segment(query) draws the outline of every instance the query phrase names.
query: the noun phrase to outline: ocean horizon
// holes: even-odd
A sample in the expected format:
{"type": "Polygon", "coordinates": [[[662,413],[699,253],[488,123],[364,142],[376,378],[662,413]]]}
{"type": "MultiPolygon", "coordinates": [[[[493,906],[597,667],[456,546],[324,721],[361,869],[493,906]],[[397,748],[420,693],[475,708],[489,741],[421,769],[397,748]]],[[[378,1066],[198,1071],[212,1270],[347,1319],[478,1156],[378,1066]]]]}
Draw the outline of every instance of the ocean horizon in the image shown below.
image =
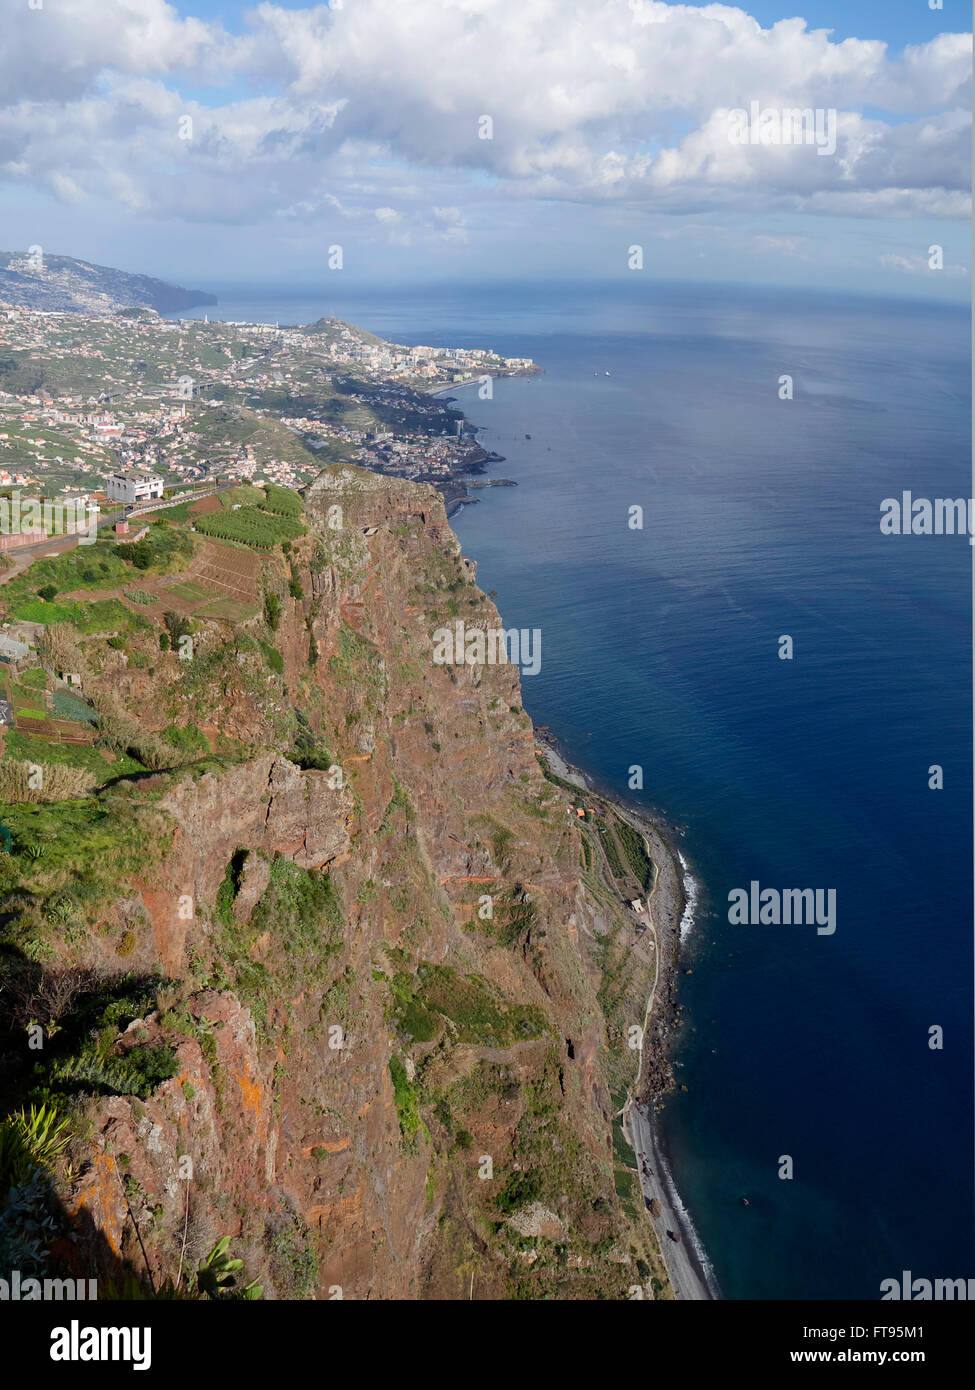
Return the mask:
{"type": "Polygon", "coordinates": [[[659,1118],[677,1182],[726,1298],[879,1299],[885,1278],[965,1278],[973,1272],[971,547],[966,535],[882,534],[885,498],[969,498],[970,378],[966,306],[768,289],[631,284],[617,286],[459,287],[293,298],[257,288],[190,316],[305,323],[329,312],[397,342],[480,346],[537,360],[543,376],[493,381],[490,399],[469,385],[454,394],[485,447],[505,457],[488,471],[519,486],[481,491],[452,521],[483,589],[495,592],[505,624],[542,631],[541,671],[523,678],[525,708],[597,784],[664,817],[701,890],[680,970],[685,1023],[674,1058],[678,1089],[659,1118]],[[822,922],[729,921],[729,898],[768,890],[822,892],[822,922]]]}

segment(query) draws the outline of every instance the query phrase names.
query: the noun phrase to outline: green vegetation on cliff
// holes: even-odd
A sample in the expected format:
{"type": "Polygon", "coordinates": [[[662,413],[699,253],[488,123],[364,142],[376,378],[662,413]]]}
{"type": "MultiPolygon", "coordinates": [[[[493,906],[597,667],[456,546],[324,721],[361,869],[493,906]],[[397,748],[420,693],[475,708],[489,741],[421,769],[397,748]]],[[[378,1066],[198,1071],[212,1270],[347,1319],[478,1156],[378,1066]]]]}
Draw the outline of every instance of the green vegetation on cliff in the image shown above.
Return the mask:
{"type": "Polygon", "coordinates": [[[303,500],[283,488],[242,489],[228,507],[154,522],[144,550],[106,543],[31,567],[0,592],[5,618],[44,609],[44,637],[7,683],[15,701],[44,715],[5,730],[4,756],[18,797],[23,767],[61,768],[84,779],[70,798],[0,803],[0,1096],[7,1116],[46,1102],[70,1125],[71,1143],[53,1162],[34,1213],[39,1256],[91,1219],[103,1277],[145,1285],[147,1259],[160,1290],[175,1286],[184,1239],[188,1269],[200,1270],[227,1230],[235,1229],[247,1271],[275,1296],[419,1297],[499,1297],[621,1298],[659,1272],[652,1235],[610,1150],[610,1088],[633,1079],[621,1032],[643,985],[620,909],[616,868],[647,883],[647,863],[619,827],[613,842],[566,816],[561,790],[540,776],[512,668],[443,669],[430,662],[430,634],[447,614],[489,625],[497,615],[463,568],[433,492],[335,466],[303,500]]]}

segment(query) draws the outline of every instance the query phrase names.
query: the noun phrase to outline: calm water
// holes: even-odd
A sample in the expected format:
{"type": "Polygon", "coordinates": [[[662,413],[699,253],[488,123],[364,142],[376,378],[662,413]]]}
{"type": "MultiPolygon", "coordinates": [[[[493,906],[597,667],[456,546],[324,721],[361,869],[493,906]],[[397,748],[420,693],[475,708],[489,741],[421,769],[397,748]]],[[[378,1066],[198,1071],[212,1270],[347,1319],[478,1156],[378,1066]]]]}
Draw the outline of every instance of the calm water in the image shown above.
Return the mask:
{"type": "Polygon", "coordinates": [[[304,322],[330,311],[399,341],[480,345],[537,358],[546,376],[495,383],[492,401],[467,388],[457,398],[518,487],[487,492],[454,525],[509,625],[542,628],[542,672],[524,682],[526,707],[601,784],[625,792],[629,767],[643,767],[643,800],[686,828],[682,847],[704,889],[682,986],[688,1017],[677,1062],[688,1091],[670,1102],[664,1120],[678,1181],[727,1297],[878,1298],[880,1281],[907,1269],[924,1278],[973,1276],[972,1103],[971,548],[964,537],[881,536],[880,501],[905,489],[926,498],[970,496],[968,318],[954,308],[657,286],[642,281],[594,291],[444,290],[402,296],[229,300],[211,315],[304,322]],[[836,889],[837,931],[820,937],[813,926],[730,926],[727,893],[756,879],[763,887],[836,889]],[[794,377],[795,400],[778,399],[778,378],[794,377]],[[944,767],[944,790],[928,789],[930,765],[944,767]],[[794,660],[778,659],[780,635],[793,637],[794,660]],[[931,1026],[944,1028],[943,1051],[927,1047],[931,1026]],[[632,506],[643,507],[643,529],[627,527],[632,506]],[[781,1156],[792,1156],[794,1178],[778,1177],[781,1156]]]}

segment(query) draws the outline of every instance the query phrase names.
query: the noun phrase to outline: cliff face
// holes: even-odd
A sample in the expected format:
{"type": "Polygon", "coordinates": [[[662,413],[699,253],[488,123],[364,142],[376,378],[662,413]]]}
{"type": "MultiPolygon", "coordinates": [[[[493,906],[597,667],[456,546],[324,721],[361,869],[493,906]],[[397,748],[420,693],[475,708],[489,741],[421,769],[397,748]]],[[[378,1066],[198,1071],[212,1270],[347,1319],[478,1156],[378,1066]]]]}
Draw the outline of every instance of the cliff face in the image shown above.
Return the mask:
{"type": "Polygon", "coordinates": [[[605,1020],[597,999],[608,936],[618,929],[610,896],[586,888],[578,833],[562,792],[541,776],[513,665],[439,666],[432,659],[434,630],[453,624],[500,628],[499,614],[476,586],[433,490],[343,467],[326,470],[305,498],[309,533],[283,558],[263,561],[264,613],[229,636],[226,624],[199,622],[192,661],[157,655],[150,675],[143,659],[106,649],[90,664],[85,693],[111,692],[148,729],[194,720],[223,758],[110,788],[72,855],[40,860],[34,889],[8,884],[7,939],[39,981],[81,971],[90,1006],[48,1041],[50,1075],[78,1079],[79,1122],[61,1192],[68,1221],[56,1251],[69,1267],[177,1281],[225,1233],[268,1296],[339,1298],[627,1297],[661,1271],[642,1220],[615,1192],[605,1020]],[[87,837],[102,860],[87,895],[75,891],[87,837]],[[72,931],[56,930],[51,903],[70,899],[72,931]],[[261,665],[260,643],[276,647],[275,671],[261,665]],[[118,1070],[142,1080],[129,1095],[118,1070]]]}

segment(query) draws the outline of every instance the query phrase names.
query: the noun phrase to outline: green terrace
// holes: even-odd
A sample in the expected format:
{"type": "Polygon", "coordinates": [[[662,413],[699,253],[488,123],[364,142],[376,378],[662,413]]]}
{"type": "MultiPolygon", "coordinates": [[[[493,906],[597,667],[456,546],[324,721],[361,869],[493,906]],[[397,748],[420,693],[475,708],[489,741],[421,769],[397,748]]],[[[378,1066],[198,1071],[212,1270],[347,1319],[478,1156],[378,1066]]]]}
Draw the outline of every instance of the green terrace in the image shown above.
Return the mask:
{"type": "Polygon", "coordinates": [[[191,523],[198,534],[261,550],[272,550],[305,534],[306,530],[300,519],[303,514],[302,500],[293,490],[272,484],[261,487],[243,485],[218,495],[219,510],[199,512],[194,502],[183,502],[155,513],[155,520],[191,523]]]}
{"type": "Polygon", "coordinates": [[[42,763],[49,760],[48,749],[62,753],[60,761],[72,761],[63,757],[63,749],[78,744],[78,752],[95,741],[93,726],[97,717],[91,707],[62,688],[52,689],[53,681],[42,669],[30,670],[15,679],[9,671],[0,668],[0,692],[13,706],[13,727],[6,730],[4,745],[4,762],[0,766],[0,795],[4,795],[5,779],[9,761],[23,756],[23,763],[42,763]]]}
{"type": "Polygon", "coordinates": [[[195,528],[199,533],[216,538],[231,541],[261,550],[272,550],[284,542],[294,540],[304,534],[306,529],[294,516],[272,513],[264,507],[244,506],[235,511],[208,514],[195,519],[195,528]]]}
{"type": "Polygon", "coordinates": [[[71,622],[88,631],[103,631],[102,622],[110,617],[125,622],[130,615],[120,604],[114,611],[101,606],[94,614],[83,611],[96,605],[67,601],[57,596],[84,590],[117,590],[131,584],[137,571],[167,573],[193,552],[190,538],[167,526],[151,524],[144,540],[122,546],[111,540],[100,540],[92,545],[79,546],[56,556],[38,558],[24,571],[6,583],[0,590],[0,605],[6,618],[44,623],[71,622]],[[84,622],[95,624],[86,628],[84,622]],[[127,616],[121,619],[119,610],[127,616]]]}
{"type": "Polygon", "coordinates": [[[46,624],[63,623],[70,624],[83,634],[132,632],[149,629],[149,624],[116,599],[106,599],[90,602],[26,597],[10,606],[9,615],[17,620],[46,624]]]}
{"type": "Polygon", "coordinates": [[[120,778],[145,771],[145,765],[122,749],[96,745],[99,739],[98,716],[90,704],[56,683],[48,673],[37,667],[14,679],[8,671],[0,672],[0,695],[13,705],[13,724],[4,731],[3,758],[0,762],[0,801],[9,805],[83,796],[120,778]]]}

